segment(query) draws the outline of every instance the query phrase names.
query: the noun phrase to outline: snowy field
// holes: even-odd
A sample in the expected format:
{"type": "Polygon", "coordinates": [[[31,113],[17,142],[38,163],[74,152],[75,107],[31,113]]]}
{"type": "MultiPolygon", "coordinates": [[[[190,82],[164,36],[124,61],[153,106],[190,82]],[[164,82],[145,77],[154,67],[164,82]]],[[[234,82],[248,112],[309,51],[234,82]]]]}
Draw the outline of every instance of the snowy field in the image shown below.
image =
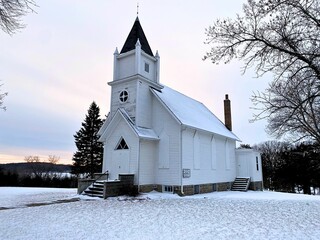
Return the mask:
{"type": "Polygon", "coordinates": [[[88,239],[233,239],[320,239],[320,196],[310,196],[269,192],[223,192],[199,195],[182,198],[172,194],[151,193],[142,196],[137,199],[130,199],[122,197],[105,200],[78,196],[75,189],[19,188],[11,188],[1,187],[0,192],[0,239],[88,239]]]}

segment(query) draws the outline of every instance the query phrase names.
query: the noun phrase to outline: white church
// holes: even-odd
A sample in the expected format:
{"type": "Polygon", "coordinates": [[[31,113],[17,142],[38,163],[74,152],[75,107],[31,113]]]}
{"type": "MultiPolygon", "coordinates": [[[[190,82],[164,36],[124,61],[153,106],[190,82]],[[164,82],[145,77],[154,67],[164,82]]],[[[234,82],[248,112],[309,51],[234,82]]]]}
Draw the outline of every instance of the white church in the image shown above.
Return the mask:
{"type": "Polygon", "coordinates": [[[185,195],[217,191],[229,190],[236,187],[236,179],[245,179],[246,189],[262,190],[262,169],[260,153],[250,149],[236,149],[236,142],[241,140],[231,131],[231,118],[230,101],[227,94],[224,101],[225,107],[225,124],[218,119],[209,109],[200,102],[160,83],[160,58],[158,52],[154,55],[137,17],[120,53],[116,50],[114,54],[114,65],[113,80],[108,83],[111,87],[111,100],[110,113],[98,133],[104,145],[103,173],[108,172],[108,181],[117,180],[121,174],[128,174],[133,176],[133,181],[140,192],[146,192],[154,190],[162,192],[174,192],[185,195]]]}

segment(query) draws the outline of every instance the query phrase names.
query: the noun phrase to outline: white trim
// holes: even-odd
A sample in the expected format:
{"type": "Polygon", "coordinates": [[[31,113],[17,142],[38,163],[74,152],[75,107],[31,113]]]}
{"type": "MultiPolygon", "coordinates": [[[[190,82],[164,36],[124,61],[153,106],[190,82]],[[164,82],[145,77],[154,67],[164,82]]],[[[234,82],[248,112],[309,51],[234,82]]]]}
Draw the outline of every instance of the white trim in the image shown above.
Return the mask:
{"type": "Polygon", "coordinates": [[[193,138],[193,168],[196,170],[200,170],[201,166],[200,157],[201,159],[200,146],[200,136],[198,132],[196,131],[193,138]]]}
{"type": "Polygon", "coordinates": [[[215,135],[212,135],[211,142],[211,169],[216,170],[217,168],[217,153],[216,144],[216,140],[214,136],[215,135]]]}
{"type": "Polygon", "coordinates": [[[170,185],[162,185],[162,192],[171,193],[173,193],[174,189],[174,186],[170,185]],[[166,188],[170,190],[169,191],[166,191],[166,188]],[[171,188],[171,192],[170,189],[170,187],[171,188]]]}
{"type": "Polygon", "coordinates": [[[150,54],[145,53],[143,49],[141,49],[142,51],[141,50],[141,55],[145,57],[154,62],[155,62],[158,60],[153,56],[148,55],[150,54]]]}
{"type": "Polygon", "coordinates": [[[158,169],[169,169],[170,167],[170,155],[169,151],[170,147],[170,136],[165,132],[167,131],[162,131],[160,134],[159,149],[159,153],[158,160],[159,158],[158,165],[158,169]]]}
{"type": "Polygon", "coordinates": [[[128,52],[122,53],[121,53],[116,57],[119,59],[124,58],[128,56],[136,54],[135,53],[135,49],[129,51],[128,52]]]}
{"type": "Polygon", "coordinates": [[[231,162],[229,150],[230,152],[230,150],[228,138],[226,138],[225,143],[225,158],[226,170],[231,170],[231,162]]]}
{"type": "Polygon", "coordinates": [[[136,74],[134,75],[120,79],[114,81],[108,82],[108,85],[113,86],[113,85],[122,84],[127,82],[140,80],[145,82],[152,87],[156,89],[160,89],[164,88],[164,86],[160,84],[150,80],[147,78],[139,74],[136,74]]]}

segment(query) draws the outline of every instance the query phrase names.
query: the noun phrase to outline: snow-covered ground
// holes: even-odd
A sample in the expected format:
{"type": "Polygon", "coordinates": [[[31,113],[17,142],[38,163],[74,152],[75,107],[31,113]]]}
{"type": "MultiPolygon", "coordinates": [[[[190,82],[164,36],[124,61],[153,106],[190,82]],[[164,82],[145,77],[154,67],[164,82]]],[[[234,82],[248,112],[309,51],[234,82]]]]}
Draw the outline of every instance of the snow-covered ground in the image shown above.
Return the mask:
{"type": "Polygon", "coordinates": [[[94,198],[78,196],[75,189],[21,188],[11,188],[1,187],[0,192],[0,239],[139,239],[258,239],[320,239],[320,196],[311,196],[270,192],[219,192],[182,198],[172,194],[152,193],[144,195],[136,199],[132,199],[124,197],[112,198],[105,200],[94,198]]]}

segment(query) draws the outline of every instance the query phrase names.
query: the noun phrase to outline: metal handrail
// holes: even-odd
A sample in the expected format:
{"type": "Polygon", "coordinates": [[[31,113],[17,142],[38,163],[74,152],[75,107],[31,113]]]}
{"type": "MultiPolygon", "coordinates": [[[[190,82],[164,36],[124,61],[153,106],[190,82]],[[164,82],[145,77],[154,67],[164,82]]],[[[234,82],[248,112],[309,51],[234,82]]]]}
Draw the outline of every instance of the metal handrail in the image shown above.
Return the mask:
{"type": "Polygon", "coordinates": [[[251,178],[250,176],[247,180],[246,192],[248,190],[250,185],[251,178]]]}
{"type": "MultiPolygon", "coordinates": [[[[88,186],[87,189],[91,186],[93,186],[93,184],[97,182],[102,176],[107,175],[107,180],[108,182],[109,175],[109,171],[108,170],[104,172],[101,176],[96,179],[93,179],[95,180],[91,183],[92,184],[88,186]]],[[[91,194],[91,197],[93,197],[93,194],[91,194]]]]}
{"type": "Polygon", "coordinates": [[[107,175],[107,180],[108,182],[109,175],[109,171],[108,170],[103,173],[102,174],[99,178],[95,179],[95,181],[93,182],[95,182],[100,179],[103,175],[107,175]]]}

